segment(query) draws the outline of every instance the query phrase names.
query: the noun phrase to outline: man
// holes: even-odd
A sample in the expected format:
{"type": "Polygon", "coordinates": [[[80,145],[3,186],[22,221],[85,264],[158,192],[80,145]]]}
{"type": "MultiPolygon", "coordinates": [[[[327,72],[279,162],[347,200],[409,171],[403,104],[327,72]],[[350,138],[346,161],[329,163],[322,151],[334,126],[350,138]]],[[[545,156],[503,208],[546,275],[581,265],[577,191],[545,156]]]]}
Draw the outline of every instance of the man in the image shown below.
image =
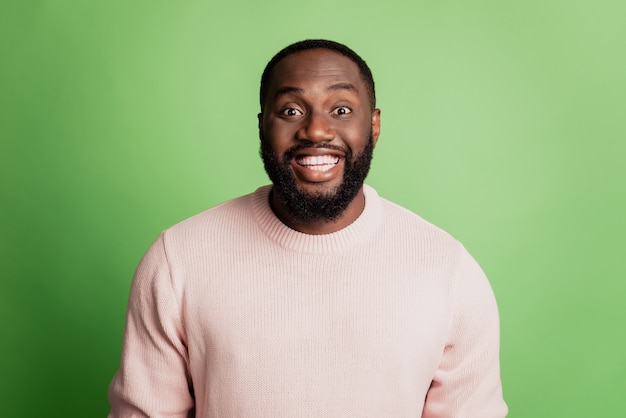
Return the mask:
{"type": "Polygon", "coordinates": [[[345,45],[323,40],[308,40],[286,47],[269,62],[261,79],[259,130],[263,163],[273,184],[195,216],[163,232],[140,262],[131,290],[121,367],[108,392],[112,407],[110,417],[374,417],[504,417],[508,411],[502,397],[499,364],[499,321],[493,293],[482,271],[460,243],[412,213],[379,197],[373,189],[363,185],[380,131],[380,110],[375,107],[375,90],[371,72],[363,60],[345,45]]]}

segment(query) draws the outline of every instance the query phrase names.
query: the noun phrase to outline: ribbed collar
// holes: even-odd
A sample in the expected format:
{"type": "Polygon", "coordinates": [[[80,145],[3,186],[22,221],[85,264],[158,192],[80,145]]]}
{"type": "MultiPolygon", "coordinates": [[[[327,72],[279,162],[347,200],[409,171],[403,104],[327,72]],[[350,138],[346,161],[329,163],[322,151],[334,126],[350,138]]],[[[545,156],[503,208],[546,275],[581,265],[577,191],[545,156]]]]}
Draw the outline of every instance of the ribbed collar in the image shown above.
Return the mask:
{"type": "Polygon", "coordinates": [[[268,185],[259,188],[252,195],[252,209],[255,220],[261,230],[274,242],[281,247],[303,253],[330,253],[349,249],[367,239],[381,224],[383,217],[383,211],[381,201],[376,191],[371,187],[364,185],[365,207],[360,216],[350,225],[334,233],[319,235],[305,234],[292,229],[281,222],[272,211],[269,204],[269,196],[272,186],[268,185]]]}

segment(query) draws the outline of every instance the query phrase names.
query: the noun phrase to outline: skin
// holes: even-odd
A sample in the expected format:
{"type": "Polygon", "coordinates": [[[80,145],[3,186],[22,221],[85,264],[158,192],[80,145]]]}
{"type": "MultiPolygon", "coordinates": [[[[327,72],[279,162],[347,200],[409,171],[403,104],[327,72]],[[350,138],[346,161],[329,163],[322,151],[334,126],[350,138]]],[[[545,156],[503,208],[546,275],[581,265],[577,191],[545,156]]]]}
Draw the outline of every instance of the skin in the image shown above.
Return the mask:
{"type": "MultiPolygon", "coordinates": [[[[272,73],[263,112],[258,115],[262,137],[281,158],[287,150],[296,145],[307,144],[306,148],[296,153],[290,164],[298,186],[302,190],[312,194],[331,194],[342,181],[345,158],[343,150],[350,149],[354,155],[360,154],[366,145],[370,131],[375,146],[380,133],[380,109],[372,109],[369,103],[366,84],[362,79],[357,65],[348,58],[336,52],[324,49],[313,49],[299,52],[286,57],[277,64],[272,73]],[[302,157],[330,155],[340,160],[331,169],[317,170],[301,165],[302,157]],[[333,148],[319,148],[327,144],[333,148]]],[[[366,205],[362,186],[357,195],[338,219],[331,221],[323,220],[307,223],[295,219],[284,206],[276,193],[272,194],[270,203],[273,211],[282,222],[293,229],[308,234],[325,234],[335,232],[349,225],[359,217],[366,205]]]]}

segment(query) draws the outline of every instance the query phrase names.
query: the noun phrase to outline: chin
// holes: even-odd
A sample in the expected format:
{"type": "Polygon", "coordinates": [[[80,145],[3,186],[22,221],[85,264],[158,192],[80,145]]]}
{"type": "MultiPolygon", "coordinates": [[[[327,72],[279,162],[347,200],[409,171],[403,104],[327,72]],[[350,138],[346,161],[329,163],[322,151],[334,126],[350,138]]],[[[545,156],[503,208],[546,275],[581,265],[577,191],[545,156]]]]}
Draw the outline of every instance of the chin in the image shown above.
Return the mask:
{"type": "Polygon", "coordinates": [[[344,170],[339,183],[333,186],[320,181],[319,186],[314,183],[298,184],[300,181],[296,177],[288,161],[281,162],[277,155],[265,141],[261,141],[261,154],[266,171],[274,186],[274,192],[284,207],[294,219],[306,223],[322,221],[330,222],[338,220],[358,194],[369,171],[373,153],[373,142],[370,135],[370,140],[363,151],[354,158],[349,152],[346,156],[344,170]]]}

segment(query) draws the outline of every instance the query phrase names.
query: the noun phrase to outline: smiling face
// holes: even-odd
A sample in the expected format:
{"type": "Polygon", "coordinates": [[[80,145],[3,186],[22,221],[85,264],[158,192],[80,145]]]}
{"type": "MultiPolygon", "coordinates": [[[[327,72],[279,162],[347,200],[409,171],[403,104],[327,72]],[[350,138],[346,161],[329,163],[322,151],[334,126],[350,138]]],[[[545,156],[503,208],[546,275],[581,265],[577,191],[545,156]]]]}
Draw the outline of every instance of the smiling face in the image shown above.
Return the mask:
{"type": "Polygon", "coordinates": [[[369,168],[372,152],[380,131],[380,110],[371,108],[366,84],[363,80],[358,67],[353,61],[339,53],[325,49],[311,49],[288,55],[276,64],[270,76],[263,111],[259,116],[261,150],[266,170],[274,185],[272,203],[273,209],[282,220],[290,226],[323,222],[335,224],[338,229],[352,222],[363,209],[362,185],[369,168]]]}

